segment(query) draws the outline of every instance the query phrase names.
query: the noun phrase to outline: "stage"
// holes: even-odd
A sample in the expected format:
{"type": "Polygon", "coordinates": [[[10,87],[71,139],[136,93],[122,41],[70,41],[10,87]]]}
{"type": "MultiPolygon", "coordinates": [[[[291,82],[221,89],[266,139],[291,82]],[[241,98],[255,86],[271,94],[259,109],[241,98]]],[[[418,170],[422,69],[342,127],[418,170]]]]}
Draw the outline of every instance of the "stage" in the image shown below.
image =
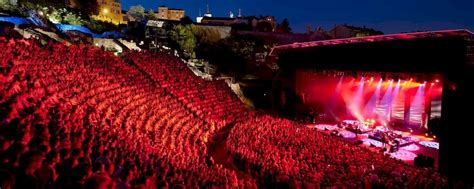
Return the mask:
{"type": "MultiPolygon", "coordinates": [[[[439,142],[434,138],[421,135],[416,135],[412,133],[393,130],[382,130],[382,128],[372,129],[363,129],[361,131],[342,123],[338,124],[329,124],[322,123],[318,124],[313,124],[307,125],[307,127],[317,129],[328,134],[343,138],[346,140],[355,144],[360,144],[374,151],[374,153],[380,153],[383,148],[388,148],[384,153],[388,154],[392,157],[403,161],[414,166],[414,161],[418,154],[422,154],[434,158],[434,168],[437,169],[439,146],[439,142]],[[383,142],[383,139],[375,137],[376,133],[390,133],[396,135],[391,141],[399,140],[399,145],[394,150],[390,152],[391,147],[389,142],[383,142]]],[[[392,146],[395,146],[392,141],[392,146]]]]}
{"type": "MultiPolygon", "coordinates": [[[[365,38],[357,38],[284,45],[273,48],[269,56],[279,70],[278,75],[272,79],[272,106],[274,110],[297,121],[308,124],[314,129],[316,123],[326,123],[339,124],[342,120],[349,119],[364,121],[368,119],[375,119],[382,125],[401,127],[396,129],[419,137],[419,141],[401,148],[394,156],[408,157],[400,159],[412,159],[409,154],[425,154],[435,159],[438,171],[453,180],[459,179],[471,182],[474,178],[472,155],[466,153],[466,141],[472,134],[468,125],[471,121],[471,112],[464,109],[471,107],[474,94],[472,87],[474,77],[472,77],[474,60],[473,33],[465,30],[449,30],[451,31],[424,32],[365,38]],[[425,133],[438,136],[433,140],[425,139],[425,133]],[[443,144],[437,151],[438,139],[443,144]]],[[[358,134],[356,138],[348,139],[355,142],[376,145],[381,141],[371,139],[365,134],[358,134]]],[[[356,134],[345,129],[343,134],[349,135],[356,134]]]]}

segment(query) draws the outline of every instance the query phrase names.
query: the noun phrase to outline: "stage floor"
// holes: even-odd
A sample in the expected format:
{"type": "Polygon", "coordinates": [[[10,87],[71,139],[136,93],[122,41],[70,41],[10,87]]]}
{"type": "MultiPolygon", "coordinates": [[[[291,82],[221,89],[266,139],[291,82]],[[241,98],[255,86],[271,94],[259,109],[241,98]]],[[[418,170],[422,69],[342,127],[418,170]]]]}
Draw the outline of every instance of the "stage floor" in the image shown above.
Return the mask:
{"type": "MultiPolygon", "coordinates": [[[[399,159],[409,164],[414,165],[414,159],[418,154],[422,154],[428,156],[433,157],[435,161],[434,164],[434,168],[437,169],[438,162],[439,146],[438,141],[432,138],[412,134],[407,132],[403,132],[403,136],[415,137],[418,141],[406,146],[400,147],[398,151],[391,153],[386,152],[394,158],[399,159]]],[[[340,128],[335,124],[311,124],[306,127],[317,129],[330,135],[332,131],[337,130],[342,136],[347,141],[355,143],[362,140],[362,144],[375,152],[379,152],[383,147],[383,143],[374,139],[370,139],[367,133],[363,134],[357,134],[351,131],[344,129],[340,128]]]]}

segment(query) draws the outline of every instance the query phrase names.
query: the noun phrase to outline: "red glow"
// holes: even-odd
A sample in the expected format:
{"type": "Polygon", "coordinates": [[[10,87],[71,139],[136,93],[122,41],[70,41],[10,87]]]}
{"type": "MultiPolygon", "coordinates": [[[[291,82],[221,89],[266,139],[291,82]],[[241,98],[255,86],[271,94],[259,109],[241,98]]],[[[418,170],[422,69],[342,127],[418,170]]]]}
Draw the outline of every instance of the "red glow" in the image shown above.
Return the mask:
{"type": "MultiPolygon", "coordinates": [[[[420,86],[431,86],[424,88],[424,96],[430,95],[430,99],[436,99],[441,97],[442,86],[436,84],[434,79],[429,82],[416,82],[413,77],[411,82],[409,77],[405,80],[397,79],[400,83],[393,83],[394,78],[388,78],[378,84],[373,82],[369,84],[365,82],[372,80],[372,77],[339,78],[311,72],[307,71],[299,70],[297,74],[296,85],[298,96],[304,96],[304,103],[309,106],[320,109],[319,111],[324,112],[336,119],[353,119],[370,123],[374,122],[382,124],[386,123],[392,119],[404,119],[403,114],[407,107],[403,107],[405,99],[414,99],[417,91],[420,86]],[[378,97],[374,96],[377,90],[380,90],[378,97]],[[391,91],[391,95],[387,95],[387,91],[391,91]]],[[[420,117],[422,111],[417,111],[420,116],[414,114],[410,117],[420,117]]],[[[379,80],[379,77],[373,77],[373,80],[379,80]]]]}

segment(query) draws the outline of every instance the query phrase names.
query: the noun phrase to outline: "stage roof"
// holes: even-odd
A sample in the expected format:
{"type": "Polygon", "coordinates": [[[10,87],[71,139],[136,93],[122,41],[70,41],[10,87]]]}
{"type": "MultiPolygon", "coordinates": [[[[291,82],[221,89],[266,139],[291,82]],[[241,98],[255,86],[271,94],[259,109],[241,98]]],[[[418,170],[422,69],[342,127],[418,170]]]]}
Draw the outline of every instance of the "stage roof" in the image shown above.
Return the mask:
{"type": "Polygon", "coordinates": [[[456,37],[467,37],[474,36],[472,32],[468,30],[463,29],[461,30],[445,30],[437,31],[421,32],[409,33],[393,34],[372,36],[362,37],[349,38],[339,39],[326,40],[306,42],[300,43],[295,43],[286,45],[276,46],[270,51],[270,56],[275,56],[283,52],[290,50],[313,48],[325,46],[332,46],[346,44],[364,43],[373,42],[393,41],[400,40],[405,40],[426,39],[433,38],[456,37]]]}

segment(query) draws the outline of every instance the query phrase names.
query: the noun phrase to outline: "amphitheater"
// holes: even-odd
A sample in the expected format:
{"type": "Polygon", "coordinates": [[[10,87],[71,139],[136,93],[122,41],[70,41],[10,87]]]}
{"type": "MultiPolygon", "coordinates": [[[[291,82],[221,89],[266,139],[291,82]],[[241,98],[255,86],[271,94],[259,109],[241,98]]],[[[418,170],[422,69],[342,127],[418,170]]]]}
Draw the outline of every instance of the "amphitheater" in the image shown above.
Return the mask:
{"type": "Polygon", "coordinates": [[[0,43],[0,131],[1,187],[12,186],[16,188],[127,188],[350,188],[447,188],[447,179],[431,169],[418,168],[380,153],[375,153],[368,149],[286,119],[255,112],[244,105],[224,81],[208,80],[195,76],[179,58],[167,54],[143,51],[131,51],[118,56],[91,45],[68,45],[61,43],[38,44],[35,40],[1,38],[0,43]]]}

